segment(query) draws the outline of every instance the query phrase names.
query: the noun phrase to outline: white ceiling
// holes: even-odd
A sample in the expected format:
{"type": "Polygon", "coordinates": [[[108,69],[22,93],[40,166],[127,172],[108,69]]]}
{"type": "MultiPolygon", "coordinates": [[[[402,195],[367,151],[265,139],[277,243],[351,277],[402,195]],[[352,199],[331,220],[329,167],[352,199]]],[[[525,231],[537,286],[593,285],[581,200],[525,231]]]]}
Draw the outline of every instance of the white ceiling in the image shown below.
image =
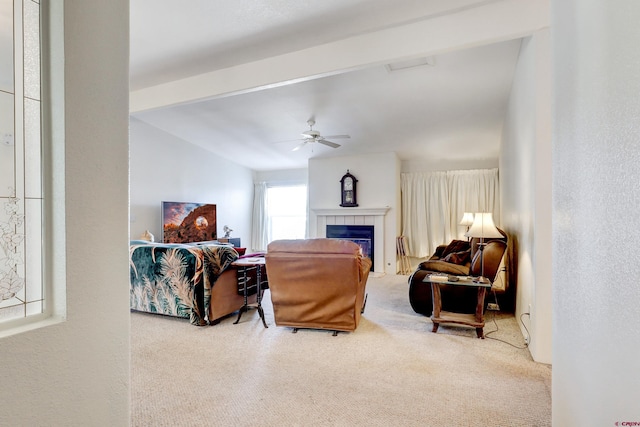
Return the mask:
{"type": "MultiPolygon", "coordinates": [[[[396,152],[401,160],[459,163],[475,159],[497,159],[501,130],[521,39],[514,39],[431,56],[433,64],[391,72],[382,64],[320,78],[229,96],[221,96],[134,112],[132,116],[178,137],[255,170],[305,168],[310,157],[345,156],[369,152],[396,152]],[[292,152],[311,117],[317,121],[314,128],[324,135],[349,134],[352,138],[335,140],[341,147],[335,149],[316,144],[292,152]]],[[[174,0],[131,0],[131,87],[134,91],[201,74],[325,44],[330,45],[346,38],[492,4],[500,1],[456,0],[272,0],[264,3],[251,0],[191,0],[187,3],[174,0]]]]}

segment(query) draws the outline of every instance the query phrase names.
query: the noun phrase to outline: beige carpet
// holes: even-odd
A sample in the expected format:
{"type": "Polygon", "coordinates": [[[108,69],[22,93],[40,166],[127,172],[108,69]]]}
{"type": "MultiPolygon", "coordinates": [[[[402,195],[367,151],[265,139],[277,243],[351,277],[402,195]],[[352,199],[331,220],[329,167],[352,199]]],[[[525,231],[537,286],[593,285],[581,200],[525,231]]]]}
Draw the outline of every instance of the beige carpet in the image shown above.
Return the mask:
{"type": "MultiPolygon", "coordinates": [[[[139,426],[528,426],[551,426],[551,367],[533,362],[528,351],[493,339],[477,340],[474,329],[442,325],[437,334],[431,333],[431,320],[413,312],[409,304],[407,276],[388,276],[368,279],[368,303],[359,327],[354,333],[342,333],[335,337],[324,331],[301,330],[294,335],[289,328],[275,326],[267,291],[265,309],[269,329],[264,329],[255,309],[246,313],[239,324],[234,325],[235,315],[212,327],[195,327],[185,320],[132,312],[132,426],[139,426]]],[[[524,342],[513,315],[497,315],[498,331],[489,335],[522,347],[524,342]]],[[[489,312],[485,333],[497,329],[489,312]]]]}

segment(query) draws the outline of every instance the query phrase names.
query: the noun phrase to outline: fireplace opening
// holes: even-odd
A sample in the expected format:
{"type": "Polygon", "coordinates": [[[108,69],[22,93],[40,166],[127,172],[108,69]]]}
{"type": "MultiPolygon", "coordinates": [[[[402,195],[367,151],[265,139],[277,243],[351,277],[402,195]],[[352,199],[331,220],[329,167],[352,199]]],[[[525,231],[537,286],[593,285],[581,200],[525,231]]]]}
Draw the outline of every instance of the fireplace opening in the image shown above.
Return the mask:
{"type": "Polygon", "coordinates": [[[335,238],[352,241],[358,244],[362,249],[363,254],[367,257],[371,259],[372,263],[370,271],[373,271],[374,264],[374,226],[370,225],[326,225],[326,238],[335,238]]]}

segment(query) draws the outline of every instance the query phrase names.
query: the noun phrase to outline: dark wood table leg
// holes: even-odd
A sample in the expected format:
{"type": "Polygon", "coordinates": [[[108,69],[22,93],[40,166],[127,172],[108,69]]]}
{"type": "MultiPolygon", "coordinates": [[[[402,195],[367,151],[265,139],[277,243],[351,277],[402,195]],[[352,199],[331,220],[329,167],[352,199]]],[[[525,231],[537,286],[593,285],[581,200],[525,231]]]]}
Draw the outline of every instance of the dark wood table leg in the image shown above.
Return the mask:
{"type": "MultiPolygon", "coordinates": [[[[486,289],[483,287],[478,287],[478,297],[476,309],[476,315],[475,315],[477,323],[484,323],[484,302],[486,293],[486,289]]],[[[477,327],[476,330],[478,338],[484,339],[483,327],[477,327]]]]}
{"type": "Polygon", "coordinates": [[[431,282],[432,295],[433,311],[431,319],[432,319],[433,325],[432,332],[436,333],[439,327],[439,323],[437,323],[434,319],[440,317],[442,304],[441,297],[441,293],[439,284],[431,282]]]}
{"type": "Polygon", "coordinates": [[[242,268],[243,278],[243,305],[240,309],[238,313],[238,317],[234,323],[235,324],[239,323],[241,317],[244,312],[248,311],[248,295],[247,268],[245,267],[239,267],[242,268]]]}
{"type": "Polygon", "coordinates": [[[261,281],[261,272],[262,268],[259,264],[256,268],[257,291],[257,309],[260,317],[265,328],[268,328],[265,318],[263,309],[261,305],[262,296],[261,281]]]}

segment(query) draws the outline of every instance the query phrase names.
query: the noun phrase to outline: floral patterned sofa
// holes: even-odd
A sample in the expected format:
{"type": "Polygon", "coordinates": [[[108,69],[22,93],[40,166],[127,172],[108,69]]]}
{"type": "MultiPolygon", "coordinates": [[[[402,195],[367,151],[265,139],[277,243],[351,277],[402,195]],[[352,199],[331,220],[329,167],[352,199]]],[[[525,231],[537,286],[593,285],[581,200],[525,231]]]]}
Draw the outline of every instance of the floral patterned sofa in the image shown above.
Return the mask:
{"type": "Polygon", "coordinates": [[[138,311],[161,314],[184,318],[189,318],[192,324],[200,326],[217,323],[222,318],[240,309],[244,301],[238,291],[237,272],[231,265],[239,256],[234,247],[209,243],[203,244],[182,244],[152,243],[144,241],[130,241],[130,309],[138,311]]]}

